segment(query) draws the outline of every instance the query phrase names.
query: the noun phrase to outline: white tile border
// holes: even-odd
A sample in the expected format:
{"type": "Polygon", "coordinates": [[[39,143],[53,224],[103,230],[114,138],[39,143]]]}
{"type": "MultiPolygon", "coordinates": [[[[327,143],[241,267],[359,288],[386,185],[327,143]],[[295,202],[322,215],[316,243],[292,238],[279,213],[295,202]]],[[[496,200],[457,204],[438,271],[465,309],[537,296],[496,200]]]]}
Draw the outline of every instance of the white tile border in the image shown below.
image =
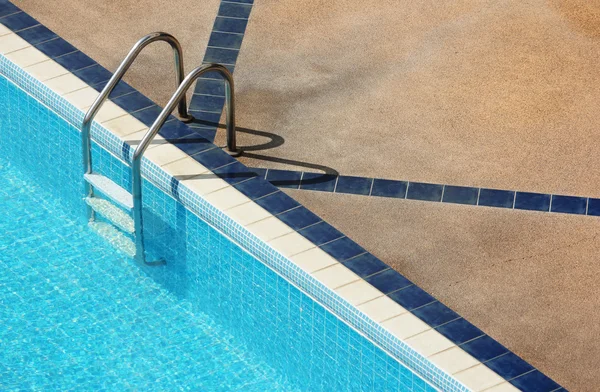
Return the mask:
{"type": "MultiPolygon", "coordinates": [[[[254,236],[266,243],[281,256],[295,264],[298,270],[311,274],[316,280],[306,283],[317,290],[324,290],[314,284],[319,281],[335,302],[345,303],[355,309],[360,316],[355,325],[342,315],[336,315],[363,334],[359,325],[367,326],[374,322],[389,331],[401,346],[414,347],[413,354],[421,357],[428,366],[438,367],[448,375],[430,381],[445,384],[450,381],[452,390],[463,391],[469,390],[478,391],[492,387],[499,391],[513,387],[488,368],[477,361],[475,365],[465,369],[457,370],[456,364],[466,362],[463,349],[448,344],[447,339],[415,316],[396,304],[343,265],[302,237],[280,220],[267,212],[225,181],[204,168],[172,144],[160,144],[146,151],[142,173],[147,177],[152,167],[159,168],[159,175],[181,178],[182,194],[188,189],[192,194],[217,208],[223,208],[227,216],[254,236]],[[456,378],[448,376],[454,372],[456,378]],[[425,358],[431,356],[431,361],[425,358]]],[[[95,90],[0,24],[0,52],[6,61],[23,64],[27,73],[46,85],[49,89],[79,110],[71,114],[81,118],[98,94],[95,90]]],[[[108,100],[96,119],[103,124],[100,129],[111,134],[113,139],[124,141],[130,135],[144,131],[146,127],[139,121],[108,100]]],[[[427,380],[429,373],[423,374],[412,366],[407,365],[421,377],[427,380]]],[[[98,134],[92,129],[92,136],[98,134]]],[[[3,72],[10,81],[10,76],[3,72]]],[[[381,343],[373,342],[381,347],[381,343]]]]}

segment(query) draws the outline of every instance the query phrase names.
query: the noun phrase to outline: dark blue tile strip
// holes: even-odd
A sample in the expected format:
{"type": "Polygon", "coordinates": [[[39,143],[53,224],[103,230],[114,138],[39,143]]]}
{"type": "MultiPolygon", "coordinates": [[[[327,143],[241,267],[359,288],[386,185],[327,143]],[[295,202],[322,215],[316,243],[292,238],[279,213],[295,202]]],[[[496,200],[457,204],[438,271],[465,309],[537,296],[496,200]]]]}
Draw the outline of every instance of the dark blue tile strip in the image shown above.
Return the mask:
{"type": "Polygon", "coordinates": [[[92,59],[86,55],[79,51],[70,53],[54,58],[54,62],[55,61],[64,67],[71,72],[77,71],[83,68],[89,67],[97,63],[92,59]]]}
{"type": "Polygon", "coordinates": [[[280,214],[277,217],[293,229],[297,231],[317,223],[321,221],[321,218],[316,215],[301,205],[300,207],[296,208],[280,214]]]}
{"type": "Polygon", "coordinates": [[[60,56],[77,51],[77,49],[62,38],[59,38],[51,40],[35,45],[36,48],[51,58],[55,59],[60,56]]]}
{"type": "Polygon", "coordinates": [[[442,202],[452,203],[474,205],[478,202],[477,201],[479,190],[478,188],[466,187],[454,186],[446,185],[444,188],[444,190],[442,202]]]}
{"type": "Polygon", "coordinates": [[[463,318],[461,318],[456,320],[449,322],[437,328],[438,333],[439,332],[454,343],[458,345],[474,339],[483,335],[483,332],[463,318]]]}
{"type": "Polygon", "coordinates": [[[583,197],[576,197],[555,195],[552,199],[551,211],[554,212],[574,214],[585,214],[586,212],[587,199],[583,197]]]}
{"type": "Polygon", "coordinates": [[[480,190],[479,201],[478,205],[484,206],[504,208],[512,208],[514,203],[515,193],[514,191],[499,190],[482,188],[480,190]]]}
{"type": "MultiPolygon", "coordinates": [[[[222,1],[215,20],[204,57],[203,63],[217,63],[224,64],[233,73],[253,5],[253,0],[239,0],[235,1],[222,1]]],[[[195,119],[192,128],[196,125],[210,130],[214,136],[217,131],[217,125],[225,102],[224,82],[219,74],[209,73],[197,81],[190,104],[190,109],[217,114],[208,121],[205,114],[200,117],[193,113],[195,119]]]]}
{"type": "Polygon", "coordinates": [[[517,192],[516,194],[514,208],[519,209],[545,212],[549,211],[550,204],[551,200],[551,195],[545,194],[534,193],[526,192],[517,192]]]}
{"type": "Polygon", "coordinates": [[[403,181],[399,181],[380,179],[374,179],[372,188],[371,192],[371,196],[375,196],[397,198],[405,198],[408,185],[408,182],[403,181]]]}
{"type": "Polygon", "coordinates": [[[437,301],[416,309],[411,312],[429,325],[434,328],[451,321],[459,318],[459,315],[446,306],[440,302],[437,301]]]}
{"type": "Polygon", "coordinates": [[[307,227],[298,231],[298,233],[302,235],[316,245],[319,246],[325,243],[330,242],[336,239],[343,237],[344,235],[332,226],[326,222],[322,221],[318,223],[307,227]]]}
{"type": "Polygon", "coordinates": [[[19,31],[17,34],[22,38],[29,42],[30,44],[34,45],[48,41],[57,37],[57,35],[46,27],[42,25],[38,25],[24,30],[19,31]]]}
{"type": "MultiPolygon", "coordinates": [[[[560,386],[488,336],[421,289],[314,214],[264,180],[272,170],[260,169],[248,169],[205,139],[206,129],[198,127],[194,130],[179,122],[170,119],[160,133],[172,143],[184,143],[196,151],[194,158],[230,183],[237,189],[273,214],[278,216],[350,269],[444,335],[520,389],[527,392],[559,390],[560,386]]],[[[299,188],[384,197],[440,201],[454,203],[473,204],[474,188],[445,186],[447,193],[439,193],[445,187],[440,185],[354,177],[325,175],[316,173],[300,173],[299,188]]],[[[85,65],[89,58],[61,38],[55,38],[42,25],[39,29],[37,22],[10,3],[0,0],[0,19],[7,19],[13,30],[38,29],[22,36],[51,58],[65,57],[62,61],[67,69],[78,68],[80,76],[98,90],[102,89],[112,74],[97,64],[85,65]],[[40,42],[41,37],[51,37],[46,42],[40,42]]],[[[600,199],[532,194],[517,192],[519,202],[513,207],[518,208],[600,216],[600,199]]],[[[161,110],[158,106],[142,107],[152,102],[122,81],[110,97],[146,123],[151,123],[161,110]]],[[[479,205],[510,208],[515,192],[477,188],[479,205]]],[[[219,94],[220,86],[212,81],[202,90],[204,95],[219,94]]],[[[238,22],[225,23],[220,16],[214,26],[234,29],[240,26],[238,22]]],[[[228,5],[222,8],[224,13],[240,13],[242,8],[228,5]]],[[[229,3],[252,4],[252,0],[230,0],[229,3]]],[[[224,39],[232,46],[240,45],[241,41],[224,39]]]]}
{"type": "Polygon", "coordinates": [[[412,282],[410,281],[398,272],[390,268],[381,272],[374,274],[365,280],[375,287],[383,293],[386,294],[405,288],[412,285],[412,282]]]}
{"type": "MultiPolygon", "coordinates": [[[[600,216],[600,199],[573,196],[555,195],[483,188],[389,180],[364,177],[348,176],[286,170],[270,169],[267,178],[272,184],[279,187],[370,196],[417,200],[426,201],[503,208],[583,215],[600,216]]],[[[260,170],[264,173],[268,169],[252,168],[251,170],[260,170]]]]}
{"type": "Polygon", "coordinates": [[[7,1],[5,2],[0,2],[0,18],[2,18],[9,15],[14,14],[21,11],[20,9],[11,3],[7,1]]]}
{"type": "Polygon", "coordinates": [[[39,22],[24,12],[19,12],[3,17],[1,23],[8,28],[14,32],[18,32],[24,29],[39,25],[39,22]]]}
{"type": "Polygon", "coordinates": [[[407,199],[411,199],[425,201],[435,201],[439,202],[442,198],[443,189],[443,185],[435,184],[424,183],[414,182],[410,182],[408,186],[407,195],[407,199]]]}

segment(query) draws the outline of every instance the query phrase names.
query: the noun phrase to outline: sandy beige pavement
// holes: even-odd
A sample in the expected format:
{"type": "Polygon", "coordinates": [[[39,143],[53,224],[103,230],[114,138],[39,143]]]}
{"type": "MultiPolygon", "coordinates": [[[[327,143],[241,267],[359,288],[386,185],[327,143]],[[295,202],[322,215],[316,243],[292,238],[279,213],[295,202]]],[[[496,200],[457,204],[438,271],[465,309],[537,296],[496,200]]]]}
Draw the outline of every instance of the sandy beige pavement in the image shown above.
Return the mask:
{"type": "MultiPolygon", "coordinates": [[[[278,158],[332,167],[343,174],[594,196],[600,196],[599,110],[600,0],[459,0],[451,2],[425,1],[259,0],[255,4],[235,72],[239,126],[282,136],[286,143],[268,150],[253,152],[271,160],[241,159],[256,166],[303,169],[272,160],[278,158]]],[[[596,391],[600,383],[600,354],[599,277],[600,221],[596,218],[287,190],[293,196],[369,250],[572,391],[596,391]]],[[[171,32],[183,42],[188,70],[201,62],[218,6],[218,0],[132,1],[51,0],[47,1],[13,0],[18,5],[112,71],[140,36],[157,29],[171,32]]],[[[173,91],[172,61],[168,45],[157,45],[144,53],[125,80],[162,105],[173,91]]],[[[240,145],[265,143],[268,138],[240,133],[240,145]]]]}
{"type": "MultiPolygon", "coordinates": [[[[594,196],[600,196],[600,166],[596,162],[600,152],[598,61],[600,57],[600,0],[526,0],[522,1],[462,0],[452,2],[379,0],[352,2],[337,0],[265,0],[256,2],[237,64],[238,119],[245,127],[275,133],[285,139],[285,144],[263,154],[329,166],[344,174],[417,181],[594,196]]],[[[288,165],[270,162],[258,162],[261,166],[284,168],[288,165]]],[[[260,140],[241,137],[242,144],[253,144],[260,140]]]]}
{"type": "MultiPolygon", "coordinates": [[[[156,31],[165,31],[175,36],[180,42],[184,50],[184,64],[187,71],[201,64],[219,5],[220,0],[204,0],[200,2],[191,0],[100,0],[46,0],[42,1],[14,0],[15,4],[108,69],[114,71],[137,40],[149,33],[156,31]]],[[[152,44],[144,49],[123,79],[163,107],[176,89],[176,81],[173,54],[168,43],[158,42],[152,44]]]]}

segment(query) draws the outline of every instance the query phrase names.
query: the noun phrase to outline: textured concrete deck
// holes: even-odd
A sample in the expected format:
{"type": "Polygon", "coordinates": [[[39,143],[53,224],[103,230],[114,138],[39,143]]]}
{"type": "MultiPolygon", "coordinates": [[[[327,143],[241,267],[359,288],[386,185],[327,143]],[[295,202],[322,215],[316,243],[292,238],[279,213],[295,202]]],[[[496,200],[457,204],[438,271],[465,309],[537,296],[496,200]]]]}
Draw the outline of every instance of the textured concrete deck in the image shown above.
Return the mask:
{"type": "MultiPolygon", "coordinates": [[[[253,11],[236,69],[239,120],[245,127],[274,133],[286,139],[281,147],[263,152],[267,155],[329,166],[344,174],[428,182],[583,195],[600,195],[600,166],[594,163],[600,152],[597,105],[600,100],[597,63],[600,52],[600,2],[583,0],[471,1],[436,2],[424,1],[405,2],[372,0],[358,2],[301,0],[257,1],[253,11]]],[[[280,163],[260,162],[262,166],[283,167],[280,163]]]]}
{"type": "MultiPolygon", "coordinates": [[[[284,162],[304,162],[331,167],[344,174],[592,196],[600,196],[600,178],[597,106],[600,101],[597,62],[600,51],[600,1],[459,1],[448,3],[421,1],[403,2],[366,0],[360,3],[306,0],[264,1],[255,3],[236,70],[239,126],[279,135],[286,143],[270,150],[252,151],[270,160],[243,158],[245,162],[264,167],[294,168],[284,162]]],[[[596,218],[504,210],[290,190],[291,195],[571,391],[593,391],[599,384],[600,345],[596,338],[600,333],[598,281],[600,277],[598,259],[600,221],[596,218]]],[[[106,2],[71,0],[47,2],[13,1],[112,71],[137,38],[153,30],[167,30],[181,39],[187,56],[187,70],[201,62],[218,5],[218,0],[161,2],[157,0],[106,2]]],[[[166,46],[157,45],[143,56],[126,79],[161,105],[165,103],[173,90],[172,62],[166,46]]],[[[269,139],[240,133],[241,145],[263,144],[269,139]]]]}

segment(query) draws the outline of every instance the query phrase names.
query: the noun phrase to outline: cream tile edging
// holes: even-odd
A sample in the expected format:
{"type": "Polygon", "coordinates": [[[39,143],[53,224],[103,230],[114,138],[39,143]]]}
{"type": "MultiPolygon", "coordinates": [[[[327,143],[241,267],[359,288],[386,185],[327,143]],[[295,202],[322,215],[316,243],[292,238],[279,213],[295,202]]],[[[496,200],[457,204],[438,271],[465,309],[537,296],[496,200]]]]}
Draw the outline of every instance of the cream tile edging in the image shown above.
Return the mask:
{"type": "MultiPolygon", "coordinates": [[[[519,390],[455,345],[435,330],[366,282],[353,272],[296,232],[280,220],[263,209],[225,181],[214,174],[175,146],[165,142],[151,145],[144,157],[169,174],[179,179],[181,185],[193,191],[265,242],[276,251],[297,265],[402,341],[473,391],[507,392],[519,390]]],[[[4,26],[0,23],[0,53],[83,112],[90,106],[99,93],[4,26]]],[[[125,142],[133,146],[148,129],[144,124],[110,101],[106,101],[96,118],[97,122],[125,142]]]]}

